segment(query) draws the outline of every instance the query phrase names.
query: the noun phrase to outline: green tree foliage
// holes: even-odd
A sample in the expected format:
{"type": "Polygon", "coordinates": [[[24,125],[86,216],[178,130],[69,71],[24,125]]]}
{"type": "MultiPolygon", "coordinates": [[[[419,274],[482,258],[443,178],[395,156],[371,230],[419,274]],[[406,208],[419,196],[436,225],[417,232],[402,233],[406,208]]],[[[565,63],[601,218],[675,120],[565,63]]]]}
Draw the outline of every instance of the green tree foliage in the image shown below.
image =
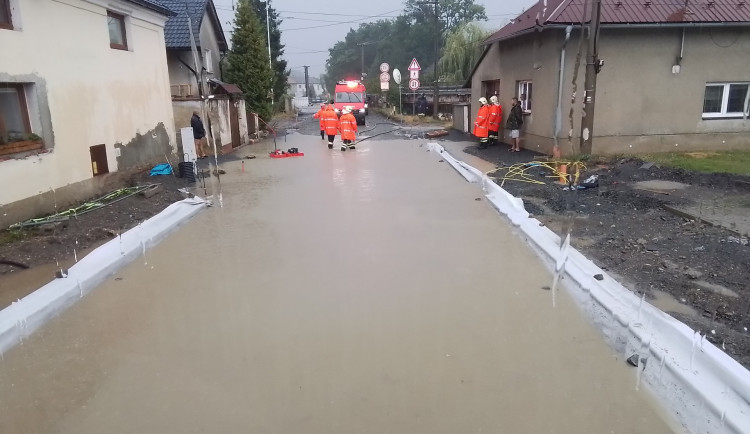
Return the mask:
{"type": "MultiPolygon", "coordinates": [[[[284,46],[281,42],[281,33],[280,26],[283,22],[279,17],[279,15],[273,7],[269,7],[268,14],[270,25],[270,37],[272,68],[274,72],[273,83],[273,95],[275,103],[279,103],[283,98],[288,86],[288,79],[290,71],[287,68],[287,61],[283,59],[284,50],[284,46]]],[[[266,1],[258,0],[252,0],[252,5],[260,22],[264,33],[264,39],[268,44],[268,31],[266,27],[266,1]]],[[[281,104],[277,104],[276,107],[281,107],[281,104]]]]}
{"type": "Polygon", "coordinates": [[[232,48],[227,57],[227,69],[225,74],[228,81],[236,84],[242,89],[248,110],[257,113],[261,118],[268,120],[271,114],[270,99],[270,93],[273,81],[273,77],[269,68],[269,60],[267,50],[265,34],[257,17],[250,4],[250,0],[239,0],[235,14],[234,25],[234,32],[232,36],[232,48]]]}
{"type": "MultiPolygon", "coordinates": [[[[326,85],[331,90],[337,81],[349,77],[359,77],[362,69],[362,47],[358,44],[364,44],[364,68],[369,77],[366,83],[369,92],[379,92],[379,82],[376,78],[379,74],[378,66],[384,62],[390,63],[391,69],[399,68],[407,80],[408,78],[407,68],[412,58],[416,57],[425,70],[436,59],[435,44],[434,6],[430,3],[418,4],[417,0],[406,0],[404,12],[394,19],[360,24],[358,28],[350,30],[343,41],[339,41],[330,49],[327,62],[326,85]]],[[[484,6],[474,4],[474,0],[439,0],[440,33],[440,47],[446,43],[446,35],[465,23],[477,20],[486,20],[484,6]]],[[[428,79],[428,75],[423,70],[422,79],[428,79]]],[[[451,75],[455,75],[455,71],[446,71],[451,75]]]]}
{"type": "Polygon", "coordinates": [[[442,50],[442,56],[439,61],[439,68],[443,80],[449,82],[454,82],[458,83],[463,82],[467,79],[472,69],[479,59],[484,48],[482,43],[491,33],[475,23],[465,23],[457,28],[447,36],[445,44],[442,50]]]}
{"type": "Polygon", "coordinates": [[[317,96],[314,85],[309,85],[308,88],[308,97],[312,99],[312,98],[316,98],[317,96]]]}

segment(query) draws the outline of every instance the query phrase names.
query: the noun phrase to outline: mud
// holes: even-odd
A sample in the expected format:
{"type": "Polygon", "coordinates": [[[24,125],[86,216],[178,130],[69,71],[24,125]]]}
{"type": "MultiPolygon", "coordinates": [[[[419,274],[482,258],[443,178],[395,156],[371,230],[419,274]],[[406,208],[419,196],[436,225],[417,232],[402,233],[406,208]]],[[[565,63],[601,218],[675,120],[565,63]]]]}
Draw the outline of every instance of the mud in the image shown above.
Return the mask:
{"type": "MultiPolygon", "coordinates": [[[[510,180],[502,185],[509,192],[523,199],[527,210],[553,230],[558,231],[573,223],[573,245],[601,267],[617,275],[630,290],[643,293],[656,304],[666,294],[689,309],[676,308],[673,304],[661,305],[664,310],[687,324],[746,367],[750,367],[750,288],[747,283],[750,272],[750,246],[742,244],[746,236],[742,219],[730,220],[729,215],[750,216],[750,203],[738,199],[750,195],[750,178],[738,175],[698,173],[658,166],[642,168],[645,162],[630,158],[587,162],[587,168],[581,179],[593,174],[599,175],[599,189],[566,191],[543,169],[532,169],[531,174],[544,185],[510,180]],[[692,211],[693,218],[679,210],[692,211]],[[716,225],[709,223],[713,219],[719,219],[716,225]]],[[[464,151],[501,167],[543,157],[528,151],[517,153],[507,152],[507,144],[484,150],[469,145],[464,151]]],[[[502,177],[506,171],[500,169],[492,175],[502,177]]]]}
{"type": "Polygon", "coordinates": [[[636,390],[636,372],[613,353],[567,295],[561,292],[556,309],[551,306],[549,274],[534,254],[486,202],[475,200],[478,191],[414,141],[366,142],[354,152],[328,151],[316,138],[297,135],[291,141],[306,157],[272,160],[262,154],[242,173],[239,160],[223,165],[224,208],[211,207],[150,252],[147,263],[134,262],[5,356],[0,365],[0,432],[192,432],[337,433],[578,432],[661,433],[672,431],[645,389],[636,390]]]}

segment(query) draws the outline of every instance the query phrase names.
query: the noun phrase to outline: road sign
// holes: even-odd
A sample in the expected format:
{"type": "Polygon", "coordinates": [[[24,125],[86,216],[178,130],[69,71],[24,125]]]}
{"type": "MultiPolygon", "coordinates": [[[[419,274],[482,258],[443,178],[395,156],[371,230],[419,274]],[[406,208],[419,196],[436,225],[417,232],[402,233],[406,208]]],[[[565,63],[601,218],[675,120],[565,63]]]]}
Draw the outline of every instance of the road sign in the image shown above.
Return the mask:
{"type": "Polygon", "coordinates": [[[380,72],[388,72],[389,70],[389,64],[387,63],[381,63],[380,66],[380,72]]]}
{"type": "Polygon", "coordinates": [[[388,72],[382,72],[380,75],[380,81],[383,82],[389,82],[390,78],[390,76],[388,72]]]}
{"type": "Polygon", "coordinates": [[[420,71],[421,69],[421,68],[416,58],[413,58],[408,68],[406,68],[410,71],[420,71]]]}
{"type": "Polygon", "coordinates": [[[389,81],[381,81],[380,83],[381,91],[388,91],[389,89],[389,81]]]}
{"type": "Polygon", "coordinates": [[[400,84],[402,79],[400,71],[398,69],[394,69],[393,72],[393,78],[396,84],[400,84]]]}
{"type": "Polygon", "coordinates": [[[417,70],[411,70],[409,71],[410,75],[410,79],[419,79],[419,74],[421,73],[417,70]]]}
{"type": "Polygon", "coordinates": [[[410,79],[409,82],[409,89],[415,91],[420,88],[420,83],[418,79],[410,79]]]}

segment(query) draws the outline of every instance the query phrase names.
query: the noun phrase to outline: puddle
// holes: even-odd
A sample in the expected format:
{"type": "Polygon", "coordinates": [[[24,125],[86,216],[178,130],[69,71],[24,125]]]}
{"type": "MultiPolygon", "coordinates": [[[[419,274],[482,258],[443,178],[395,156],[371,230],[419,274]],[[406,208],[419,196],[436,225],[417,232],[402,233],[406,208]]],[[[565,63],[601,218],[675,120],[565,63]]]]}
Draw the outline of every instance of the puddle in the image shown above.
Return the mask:
{"type": "Polygon", "coordinates": [[[634,183],[633,187],[637,189],[644,190],[668,191],[686,189],[684,188],[691,187],[687,184],[673,181],[659,180],[648,180],[634,183]]]}
{"type": "Polygon", "coordinates": [[[697,317],[698,313],[691,307],[682,303],[669,293],[657,290],[651,290],[650,293],[654,298],[647,301],[652,305],[667,313],[672,312],[682,314],[693,317],[697,317]]]}

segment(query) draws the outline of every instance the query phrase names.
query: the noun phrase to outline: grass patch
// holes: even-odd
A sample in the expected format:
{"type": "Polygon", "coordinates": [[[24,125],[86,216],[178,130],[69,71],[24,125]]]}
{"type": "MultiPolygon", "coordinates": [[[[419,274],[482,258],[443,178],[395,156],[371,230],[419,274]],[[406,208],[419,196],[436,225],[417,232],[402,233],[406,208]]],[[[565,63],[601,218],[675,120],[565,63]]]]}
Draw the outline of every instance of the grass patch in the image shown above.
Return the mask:
{"type": "Polygon", "coordinates": [[[698,172],[717,173],[729,173],[750,176],[750,151],[724,151],[722,152],[700,152],[678,153],[662,153],[656,154],[638,155],[639,158],[659,164],[698,172]]]}
{"type": "Polygon", "coordinates": [[[27,235],[25,231],[19,230],[10,231],[12,230],[8,230],[0,232],[0,245],[10,244],[16,241],[25,239],[27,235]]]}

